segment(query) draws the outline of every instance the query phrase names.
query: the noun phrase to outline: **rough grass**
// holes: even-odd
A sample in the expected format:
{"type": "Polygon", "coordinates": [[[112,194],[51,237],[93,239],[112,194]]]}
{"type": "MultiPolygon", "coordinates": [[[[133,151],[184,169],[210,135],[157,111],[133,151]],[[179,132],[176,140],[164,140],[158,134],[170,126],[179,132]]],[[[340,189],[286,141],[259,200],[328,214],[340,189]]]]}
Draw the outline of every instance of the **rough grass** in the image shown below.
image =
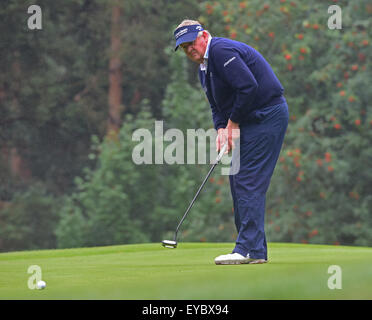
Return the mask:
{"type": "Polygon", "coordinates": [[[233,243],[180,243],[177,249],[167,249],[162,247],[160,243],[144,244],[57,250],[27,251],[0,254],[0,299],[164,299],[168,300],[181,299],[229,299],[233,300],[248,299],[372,299],[372,248],[278,243],[269,243],[269,263],[260,265],[214,265],[214,256],[231,252],[233,243]],[[37,265],[41,267],[43,280],[48,284],[45,290],[29,290],[27,283],[30,276],[27,272],[29,265],[37,265]],[[330,275],[327,268],[332,265],[339,265],[342,271],[342,289],[330,290],[327,285],[330,275]]]}

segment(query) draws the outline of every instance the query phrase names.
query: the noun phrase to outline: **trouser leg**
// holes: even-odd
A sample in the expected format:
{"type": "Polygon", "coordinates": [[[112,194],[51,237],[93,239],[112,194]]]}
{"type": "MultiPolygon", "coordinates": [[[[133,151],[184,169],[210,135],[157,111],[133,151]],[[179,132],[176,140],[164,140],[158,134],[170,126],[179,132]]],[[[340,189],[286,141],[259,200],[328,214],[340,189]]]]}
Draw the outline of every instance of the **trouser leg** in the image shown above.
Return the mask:
{"type": "Polygon", "coordinates": [[[288,112],[286,104],[276,110],[268,112],[263,121],[253,124],[241,127],[241,132],[240,143],[236,145],[239,147],[239,153],[233,154],[232,167],[239,161],[239,171],[230,178],[231,191],[234,202],[235,223],[237,228],[238,234],[235,247],[233,251],[241,254],[245,256],[249,253],[251,258],[260,259],[267,259],[267,245],[264,227],[266,194],[279,155],[288,121],[288,112]]]}

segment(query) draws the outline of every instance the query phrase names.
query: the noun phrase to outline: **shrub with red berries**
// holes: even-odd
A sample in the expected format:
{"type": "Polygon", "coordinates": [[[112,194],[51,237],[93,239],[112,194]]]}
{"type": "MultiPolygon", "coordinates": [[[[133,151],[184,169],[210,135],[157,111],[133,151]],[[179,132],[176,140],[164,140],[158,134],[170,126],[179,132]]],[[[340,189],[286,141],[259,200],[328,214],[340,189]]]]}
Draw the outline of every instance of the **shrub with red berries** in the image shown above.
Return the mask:
{"type": "MultiPolygon", "coordinates": [[[[329,30],[324,14],[331,3],[319,0],[313,1],[306,6],[299,0],[287,1],[283,0],[270,2],[252,1],[242,8],[240,0],[224,0],[218,2],[212,15],[205,18],[203,22],[217,36],[230,37],[256,48],[269,62],[285,89],[285,96],[289,106],[290,120],[284,143],[267,197],[267,215],[272,223],[267,225],[268,236],[271,241],[289,241],[313,243],[372,245],[372,199],[370,192],[372,181],[370,170],[372,131],[372,96],[370,70],[372,52],[370,38],[366,27],[355,24],[341,30],[329,30]],[[229,13],[229,24],[234,33],[225,30],[224,11],[229,13]],[[280,212],[279,217],[273,216],[268,212],[280,212]]],[[[371,17],[370,6],[366,0],[355,2],[342,2],[343,21],[368,21],[371,17]]]]}

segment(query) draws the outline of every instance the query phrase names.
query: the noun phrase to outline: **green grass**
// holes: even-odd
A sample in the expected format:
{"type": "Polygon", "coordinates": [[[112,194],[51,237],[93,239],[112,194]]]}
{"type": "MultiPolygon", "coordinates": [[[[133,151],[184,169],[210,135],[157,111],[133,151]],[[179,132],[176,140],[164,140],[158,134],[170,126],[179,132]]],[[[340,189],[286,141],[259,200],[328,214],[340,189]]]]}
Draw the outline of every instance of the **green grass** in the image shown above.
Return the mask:
{"type": "Polygon", "coordinates": [[[214,265],[214,256],[231,252],[233,243],[180,243],[177,249],[167,249],[162,247],[160,243],[146,244],[55,250],[27,251],[0,254],[0,299],[168,299],[231,299],[235,300],[246,299],[372,299],[372,248],[278,243],[269,243],[269,263],[260,265],[214,265]],[[42,269],[42,278],[48,284],[45,290],[30,290],[27,285],[30,276],[27,272],[29,265],[39,265],[42,269]],[[330,290],[327,285],[328,279],[331,275],[327,272],[330,265],[339,265],[342,270],[342,289],[330,290]]]}

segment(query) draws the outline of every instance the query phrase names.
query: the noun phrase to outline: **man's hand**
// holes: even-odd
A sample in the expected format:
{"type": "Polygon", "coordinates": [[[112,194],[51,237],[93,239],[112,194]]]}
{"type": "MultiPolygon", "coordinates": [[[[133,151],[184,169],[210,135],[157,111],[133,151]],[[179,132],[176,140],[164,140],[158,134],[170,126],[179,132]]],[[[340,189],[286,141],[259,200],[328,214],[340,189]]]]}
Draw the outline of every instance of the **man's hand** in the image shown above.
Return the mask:
{"type": "Polygon", "coordinates": [[[234,140],[240,137],[240,131],[239,124],[231,121],[232,120],[229,120],[226,128],[222,128],[218,129],[218,132],[216,142],[216,146],[217,152],[219,152],[225,143],[228,142],[228,147],[226,153],[227,153],[235,147],[234,142],[234,140]]]}

